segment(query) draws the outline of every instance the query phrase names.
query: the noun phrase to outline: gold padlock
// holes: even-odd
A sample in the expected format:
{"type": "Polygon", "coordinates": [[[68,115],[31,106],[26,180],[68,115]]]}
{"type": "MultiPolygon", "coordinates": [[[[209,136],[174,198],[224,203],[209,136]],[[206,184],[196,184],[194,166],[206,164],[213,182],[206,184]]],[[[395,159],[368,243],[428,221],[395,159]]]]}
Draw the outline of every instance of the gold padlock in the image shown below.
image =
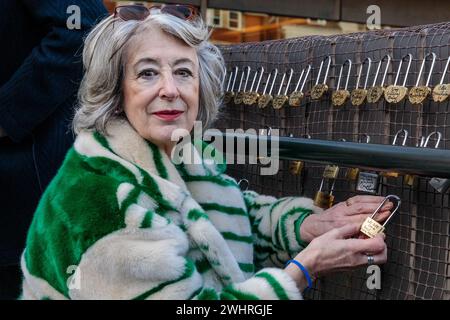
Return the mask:
{"type": "Polygon", "coordinates": [[[311,91],[311,99],[314,100],[319,100],[328,90],[328,86],[326,83],[329,70],[331,63],[331,57],[327,55],[321,62],[319,69],[317,78],[314,86],[311,91]],[[324,62],[328,59],[328,64],[326,69],[324,78],[323,82],[319,84],[321,73],[323,66],[324,62]]]}
{"type": "Polygon", "coordinates": [[[245,92],[249,77],[251,69],[248,65],[247,67],[247,69],[245,85],[243,89],[243,91],[241,91],[241,87],[243,80],[244,74],[245,76],[245,71],[242,72],[242,76],[241,77],[239,86],[238,91],[235,96],[234,99],[234,101],[235,105],[239,105],[243,103],[243,99],[245,94],[245,92]]]}
{"type": "Polygon", "coordinates": [[[404,99],[408,92],[406,85],[407,79],[409,72],[412,60],[412,54],[408,54],[404,56],[400,61],[399,66],[394,83],[394,84],[387,87],[384,93],[385,100],[389,103],[399,103],[404,99]],[[406,72],[402,86],[398,86],[397,84],[401,69],[403,63],[408,57],[408,64],[406,72]]]}
{"type": "Polygon", "coordinates": [[[359,174],[360,170],[359,168],[349,168],[346,174],[346,179],[352,181],[356,181],[359,174]]]}
{"type": "Polygon", "coordinates": [[[231,102],[234,97],[234,92],[233,92],[238,72],[238,68],[236,65],[234,73],[233,70],[230,75],[230,76],[226,90],[223,101],[225,105],[231,102]],[[230,88],[231,81],[233,77],[233,73],[234,75],[233,86],[230,88]]]}
{"type": "Polygon", "coordinates": [[[367,84],[370,73],[371,65],[372,61],[371,58],[367,57],[362,63],[359,70],[356,86],[356,88],[352,91],[351,96],[351,102],[353,106],[361,106],[364,102],[367,96],[367,84]],[[363,67],[367,60],[368,64],[366,76],[364,85],[363,89],[359,88],[360,79],[362,74],[363,67]]]}
{"type": "Polygon", "coordinates": [[[329,208],[333,205],[334,201],[333,191],[334,191],[335,182],[338,176],[339,172],[339,167],[334,165],[327,165],[323,173],[321,183],[318,191],[314,199],[314,204],[319,207],[325,209],[329,208]],[[325,179],[329,180],[333,180],[332,185],[328,193],[322,191],[324,184],[325,179]]]}
{"type": "Polygon", "coordinates": [[[384,231],[387,224],[392,217],[399,208],[401,204],[401,200],[398,196],[394,195],[387,195],[382,202],[371,216],[366,218],[362,225],[360,229],[360,234],[359,238],[373,238],[384,231]],[[384,205],[386,201],[391,200],[391,199],[396,200],[397,204],[396,208],[392,211],[390,216],[386,220],[383,224],[378,223],[374,218],[375,216],[384,205]]]}
{"type": "MultiPolygon", "coordinates": [[[[303,175],[304,169],[304,163],[303,161],[295,160],[296,161],[292,161],[290,165],[289,170],[292,175],[301,176],[303,175]]],[[[308,139],[311,139],[311,136],[308,134],[307,133],[304,137],[308,139]]],[[[290,134],[289,137],[293,138],[293,134],[290,134]]]]}
{"type": "Polygon", "coordinates": [[[350,95],[350,93],[348,90],[348,84],[352,66],[352,63],[350,59],[347,59],[342,65],[340,69],[337,86],[336,85],[336,90],[332,95],[332,102],[333,106],[338,107],[343,106],[350,95]],[[348,70],[345,84],[344,89],[340,89],[340,86],[343,70],[346,65],[348,65],[348,70]]]}
{"type": "Polygon", "coordinates": [[[422,62],[417,79],[417,81],[414,87],[410,89],[408,96],[409,100],[411,104],[419,105],[423,103],[423,102],[428,96],[431,92],[431,87],[430,89],[429,84],[434,67],[435,61],[436,59],[436,55],[433,51],[425,56],[422,62]],[[427,57],[431,55],[432,57],[432,62],[426,82],[425,86],[419,86],[421,78],[427,57]]]}
{"type": "Polygon", "coordinates": [[[304,79],[303,76],[305,72],[304,68],[301,73],[298,81],[296,86],[294,90],[290,95],[289,100],[289,105],[292,107],[297,107],[301,105],[301,102],[304,96],[303,90],[311,70],[311,65],[308,65],[306,73],[304,77],[304,79]],[[302,79],[303,79],[303,81],[301,87],[299,91],[297,91],[302,79]]]}
{"type": "Polygon", "coordinates": [[[296,160],[291,163],[289,169],[290,173],[294,175],[300,175],[303,169],[304,165],[305,164],[301,161],[296,160]]]}
{"type": "Polygon", "coordinates": [[[289,98],[287,94],[294,70],[291,67],[289,78],[285,88],[285,91],[283,95],[281,95],[281,91],[284,84],[284,80],[286,76],[286,71],[283,75],[279,89],[277,94],[273,99],[273,100],[272,104],[274,109],[278,109],[282,108],[289,98]]]}
{"type": "Polygon", "coordinates": [[[316,193],[316,195],[314,199],[314,205],[323,209],[327,209],[332,207],[335,199],[333,195],[320,191],[316,193]]]}
{"type": "MultiPolygon", "coordinates": [[[[405,129],[401,129],[395,134],[392,145],[396,145],[397,137],[398,139],[399,135],[403,133],[404,137],[403,141],[401,145],[401,146],[405,146],[408,136],[408,131],[405,129]]],[[[398,172],[381,172],[380,175],[384,177],[392,177],[396,178],[400,175],[399,174],[398,172]]]]}
{"type": "Polygon", "coordinates": [[[256,71],[255,76],[254,76],[250,90],[244,97],[244,104],[248,105],[252,105],[256,103],[259,97],[259,95],[258,91],[261,81],[262,77],[264,73],[264,67],[261,67],[261,70],[259,74],[259,77],[257,85],[255,91],[253,91],[254,83],[256,78],[258,74],[258,71],[256,71]]]}
{"type": "Polygon", "coordinates": [[[372,87],[368,89],[367,96],[367,101],[370,103],[377,103],[383,95],[385,90],[384,85],[387,73],[391,59],[389,55],[385,55],[379,62],[372,86],[372,87]],[[386,65],[381,83],[379,86],[376,86],[376,83],[380,69],[382,64],[385,60],[387,60],[386,65]]]}
{"type": "Polygon", "coordinates": [[[269,75],[264,88],[263,92],[258,101],[258,107],[261,108],[266,108],[272,100],[273,98],[271,94],[278,74],[278,69],[275,69],[275,73],[274,76],[270,90],[268,94],[266,94],[267,87],[269,83],[272,73],[272,71],[269,75]]]}
{"type": "Polygon", "coordinates": [[[439,84],[434,87],[432,96],[434,102],[442,102],[446,100],[450,95],[450,83],[445,84],[443,83],[449,66],[450,60],[450,55],[448,58],[439,84]]]}

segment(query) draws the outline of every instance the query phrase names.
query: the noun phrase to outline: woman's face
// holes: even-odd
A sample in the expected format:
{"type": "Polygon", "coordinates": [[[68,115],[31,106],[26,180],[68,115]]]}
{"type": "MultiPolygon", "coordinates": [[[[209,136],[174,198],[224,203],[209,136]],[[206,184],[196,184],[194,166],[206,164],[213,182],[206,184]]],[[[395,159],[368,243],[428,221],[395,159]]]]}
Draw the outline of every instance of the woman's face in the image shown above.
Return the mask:
{"type": "Polygon", "coordinates": [[[199,64],[195,48],[190,47],[180,40],[156,28],[136,39],[129,47],[123,86],[124,96],[124,111],[130,123],[141,136],[170,152],[171,147],[176,143],[171,141],[172,132],[179,128],[185,129],[190,132],[197,117],[199,104],[199,64]]]}

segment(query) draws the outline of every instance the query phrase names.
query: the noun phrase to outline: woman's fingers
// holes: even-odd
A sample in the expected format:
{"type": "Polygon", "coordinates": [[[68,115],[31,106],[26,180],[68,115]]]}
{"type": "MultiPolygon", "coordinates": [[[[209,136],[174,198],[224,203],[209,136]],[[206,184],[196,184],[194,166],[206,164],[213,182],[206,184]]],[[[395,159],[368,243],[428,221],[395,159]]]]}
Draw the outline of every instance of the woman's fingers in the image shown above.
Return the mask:
{"type": "MultiPolygon", "coordinates": [[[[354,205],[365,204],[376,204],[375,208],[377,208],[382,202],[385,198],[380,196],[359,195],[350,198],[343,202],[345,205],[350,207],[354,205]]],[[[382,208],[384,209],[393,207],[393,203],[390,201],[386,201],[382,208]]]]}
{"type": "Polygon", "coordinates": [[[350,203],[350,204],[362,202],[371,203],[376,203],[380,204],[384,199],[384,197],[380,196],[361,195],[357,195],[348,199],[348,200],[350,203]]]}
{"type": "Polygon", "coordinates": [[[350,239],[346,241],[348,241],[349,249],[354,252],[356,253],[373,254],[377,254],[381,253],[386,249],[386,245],[382,236],[375,236],[377,237],[366,239],[350,239]]]}
{"type": "Polygon", "coordinates": [[[333,229],[330,233],[331,235],[334,239],[347,239],[358,234],[360,229],[360,224],[358,223],[351,223],[338,228],[333,229]]]}
{"type": "MultiPolygon", "coordinates": [[[[347,208],[347,214],[351,215],[364,214],[373,214],[376,210],[379,207],[380,203],[366,202],[367,203],[361,202],[353,204],[347,208]]],[[[393,205],[392,202],[388,202],[381,208],[380,208],[379,212],[380,212],[392,209],[393,205]]]]}

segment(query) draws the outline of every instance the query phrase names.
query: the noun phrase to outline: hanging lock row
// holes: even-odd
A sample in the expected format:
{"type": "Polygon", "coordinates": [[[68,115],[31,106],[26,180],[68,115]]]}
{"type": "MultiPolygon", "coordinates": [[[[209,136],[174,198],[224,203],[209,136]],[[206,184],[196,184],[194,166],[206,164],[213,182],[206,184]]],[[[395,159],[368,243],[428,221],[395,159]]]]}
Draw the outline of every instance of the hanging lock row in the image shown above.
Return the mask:
{"type": "Polygon", "coordinates": [[[294,91],[288,96],[289,89],[294,72],[293,68],[289,70],[289,75],[286,85],[285,80],[287,73],[284,73],[277,95],[272,96],[272,92],[276,82],[278,74],[278,69],[272,70],[268,75],[262,94],[259,94],[259,89],[265,70],[263,67],[256,71],[253,77],[252,83],[249,91],[247,91],[248,82],[251,74],[251,68],[247,66],[241,73],[240,81],[237,92],[234,91],[239,72],[239,68],[235,66],[228,79],[226,90],[223,101],[226,104],[232,101],[237,105],[241,104],[250,105],[257,104],[259,108],[265,108],[271,104],[274,109],[280,109],[287,103],[292,107],[299,107],[304,96],[303,90],[307,81],[312,66],[308,64],[307,68],[302,70],[294,91]],[[256,81],[256,89],[253,90],[256,81]],[[285,89],[281,95],[283,86],[285,89]]]}
{"type": "MultiPolygon", "coordinates": [[[[386,77],[392,60],[389,55],[385,55],[378,63],[372,86],[368,89],[368,83],[372,61],[369,57],[364,59],[359,68],[356,86],[350,94],[348,87],[349,79],[351,75],[352,63],[348,58],[341,66],[336,89],[332,95],[332,104],[336,107],[343,106],[349,97],[353,106],[360,106],[366,101],[370,103],[376,103],[383,97],[389,103],[394,104],[399,103],[407,97],[410,103],[414,105],[421,105],[431,95],[434,102],[444,102],[450,95],[450,83],[444,83],[450,62],[450,56],[447,60],[438,85],[431,89],[430,83],[437,56],[432,51],[423,58],[414,87],[409,90],[406,86],[413,58],[411,54],[406,54],[400,59],[393,84],[385,87],[386,77]],[[431,64],[425,84],[421,84],[426,62],[431,59],[431,64]],[[403,65],[407,63],[402,84],[398,85],[403,65]],[[348,67],[344,88],[340,89],[345,67],[348,67]],[[366,70],[364,86],[360,89],[360,82],[366,65],[366,70]],[[382,68],[385,63],[381,84],[377,85],[377,81],[382,68]]],[[[274,69],[268,74],[263,92],[260,96],[259,90],[265,71],[263,67],[255,71],[250,89],[247,92],[247,87],[251,73],[251,69],[248,65],[242,71],[237,91],[234,90],[240,69],[236,66],[229,76],[223,103],[228,103],[232,101],[237,105],[241,104],[250,105],[256,104],[261,108],[265,108],[271,104],[274,109],[280,109],[288,103],[291,107],[299,107],[304,96],[303,90],[311,70],[311,64],[302,70],[294,90],[288,94],[294,71],[290,69],[283,74],[277,95],[272,96],[272,92],[278,77],[278,69],[274,69]],[[258,83],[254,91],[254,83],[258,83]]],[[[310,95],[312,100],[319,100],[330,90],[327,83],[331,62],[331,56],[326,56],[320,64],[316,80],[310,95]]]]}

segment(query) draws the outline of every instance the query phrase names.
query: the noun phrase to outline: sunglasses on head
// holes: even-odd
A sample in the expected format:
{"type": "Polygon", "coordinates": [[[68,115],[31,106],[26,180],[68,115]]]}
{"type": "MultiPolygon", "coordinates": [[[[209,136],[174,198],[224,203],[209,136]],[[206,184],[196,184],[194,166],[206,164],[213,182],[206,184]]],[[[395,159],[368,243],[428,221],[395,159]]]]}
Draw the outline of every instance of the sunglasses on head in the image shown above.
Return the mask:
{"type": "Polygon", "coordinates": [[[143,5],[128,5],[120,6],[116,7],[114,15],[115,18],[118,17],[125,21],[134,20],[144,20],[154,11],[158,10],[162,13],[171,15],[184,20],[192,20],[198,16],[198,10],[193,6],[188,5],[172,4],[174,5],[169,4],[165,5],[156,5],[148,8],[143,5]]]}

